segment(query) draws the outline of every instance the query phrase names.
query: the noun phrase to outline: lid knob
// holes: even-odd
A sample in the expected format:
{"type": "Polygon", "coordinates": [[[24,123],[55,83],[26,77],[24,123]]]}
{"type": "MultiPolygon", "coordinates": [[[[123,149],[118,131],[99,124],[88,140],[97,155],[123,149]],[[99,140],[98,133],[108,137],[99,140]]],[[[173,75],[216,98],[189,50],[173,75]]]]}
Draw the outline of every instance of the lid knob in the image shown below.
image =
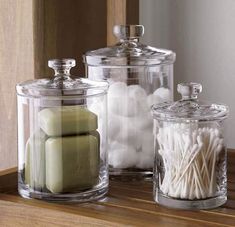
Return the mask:
{"type": "Polygon", "coordinates": [[[178,92],[182,95],[182,99],[197,99],[198,94],[202,92],[202,85],[198,83],[195,83],[191,82],[189,83],[182,83],[178,84],[177,89],[178,92]]]}
{"type": "Polygon", "coordinates": [[[138,38],[143,36],[144,32],[144,26],[142,25],[115,25],[113,28],[113,33],[117,38],[126,40],[127,39],[138,39],[138,38]]]}
{"type": "Polygon", "coordinates": [[[70,75],[70,69],[75,66],[76,66],[76,62],[75,59],[50,59],[48,62],[48,66],[53,69],[54,69],[55,73],[55,76],[60,75],[70,75]]]}

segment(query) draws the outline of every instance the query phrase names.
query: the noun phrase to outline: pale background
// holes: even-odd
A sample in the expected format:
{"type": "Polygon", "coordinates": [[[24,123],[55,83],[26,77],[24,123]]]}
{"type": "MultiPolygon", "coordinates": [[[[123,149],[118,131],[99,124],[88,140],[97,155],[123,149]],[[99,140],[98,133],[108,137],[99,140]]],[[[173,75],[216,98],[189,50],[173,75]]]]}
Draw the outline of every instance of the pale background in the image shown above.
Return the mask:
{"type": "Polygon", "coordinates": [[[140,0],[140,24],[145,25],[145,34],[142,41],[152,46],[171,49],[176,52],[177,56],[175,66],[175,72],[174,76],[175,84],[175,89],[178,82],[187,81],[200,82],[203,86],[203,92],[200,96],[200,98],[213,101],[225,103],[230,106],[230,115],[226,130],[228,138],[228,147],[235,148],[235,0],[140,0]]]}

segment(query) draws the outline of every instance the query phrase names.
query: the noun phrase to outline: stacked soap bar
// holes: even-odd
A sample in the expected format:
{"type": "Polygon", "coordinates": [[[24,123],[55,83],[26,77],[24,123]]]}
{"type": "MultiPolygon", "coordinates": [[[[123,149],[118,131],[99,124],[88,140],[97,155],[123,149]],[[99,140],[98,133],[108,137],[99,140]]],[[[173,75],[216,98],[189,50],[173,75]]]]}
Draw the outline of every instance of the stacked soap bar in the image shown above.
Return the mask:
{"type": "Polygon", "coordinates": [[[59,107],[47,108],[40,111],[38,116],[39,118],[40,133],[48,139],[39,139],[43,136],[36,136],[38,139],[37,144],[30,138],[27,144],[26,149],[27,153],[25,171],[25,179],[27,184],[42,188],[46,187],[49,190],[54,193],[69,192],[86,189],[91,187],[98,183],[99,177],[99,164],[100,160],[99,147],[100,142],[99,133],[96,131],[98,126],[97,115],[85,108],[78,106],[63,106],[59,107]],[[43,175],[45,177],[39,177],[43,175]]]}
{"type": "Polygon", "coordinates": [[[153,104],[155,104],[171,100],[171,91],[167,88],[161,87],[157,89],[151,94],[147,94],[145,90],[139,85],[131,85],[127,86],[124,82],[114,82],[109,88],[108,96],[109,130],[108,136],[109,140],[109,164],[115,168],[137,168],[144,169],[153,167],[154,159],[154,140],[152,132],[153,128],[153,122],[150,109],[153,104]]]}
{"type": "Polygon", "coordinates": [[[98,141],[97,137],[88,134],[88,135],[73,136],[53,138],[49,138],[46,143],[46,183],[47,187],[50,191],[54,193],[63,192],[68,192],[72,190],[76,190],[79,188],[80,190],[88,188],[97,183],[98,176],[99,162],[98,141]]]}
{"type": "Polygon", "coordinates": [[[59,136],[63,135],[63,136],[76,134],[80,134],[89,132],[94,131],[96,130],[98,126],[97,119],[97,115],[85,108],[78,106],[61,106],[63,107],[58,107],[43,109],[43,110],[39,112],[39,118],[40,126],[45,133],[49,136],[59,136]]]}
{"type": "Polygon", "coordinates": [[[45,133],[41,130],[38,130],[34,135],[29,138],[26,144],[26,152],[25,173],[25,183],[29,185],[32,188],[34,188],[38,190],[43,190],[45,186],[45,144],[47,137],[45,133]]]}

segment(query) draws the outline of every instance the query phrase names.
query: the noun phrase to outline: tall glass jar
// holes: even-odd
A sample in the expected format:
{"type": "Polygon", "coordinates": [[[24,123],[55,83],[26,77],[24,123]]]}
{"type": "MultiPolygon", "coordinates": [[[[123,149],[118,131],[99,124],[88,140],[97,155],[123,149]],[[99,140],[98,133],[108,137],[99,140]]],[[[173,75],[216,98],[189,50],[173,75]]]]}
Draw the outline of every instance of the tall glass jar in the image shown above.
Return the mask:
{"type": "Polygon", "coordinates": [[[108,142],[110,175],[126,179],[141,179],[151,177],[154,157],[153,134],[152,136],[153,122],[151,115],[151,105],[155,103],[159,103],[172,100],[173,96],[173,64],[175,60],[175,53],[169,50],[159,49],[145,45],[139,42],[139,38],[144,35],[144,27],[141,25],[115,25],[113,31],[119,41],[116,45],[92,51],[88,51],[84,56],[84,61],[86,69],[86,75],[93,80],[105,80],[109,82],[110,86],[108,94],[108,111],[109,115],[108,124],[109,131],[108,136],[108,142]]]}
{"type": "Polygon", "coordinates": [[[196,83],[183,83],[178,85],[178,91],[182,94],[182,99],[174,103],[167,103],[156,105],[152,108],[154,120],[155,149],[154,184],[154,200],[158,203],[169,207],[187,209],[208,209],[217,207],[225,203],[227,199],[227,177],[226,172],[227,168],[226,153],[226,145],[224,135],[224,121],[228,115],[228,107],[220,104],[210,103],[199,101],[197,97],[202,89],[201,85],[196,83]]]}
{"type": "Polygon", "coordinates": [[[21,83],[16,86],[17,92],[18,114],[18,190],[20,195],[26,198],[36,198],[46,200],[80,202],[93,200],[102,197],[108,190],[107,136],[107,90],[108,86],[107,82],[97,82],[86,79],[77,78],[70,75],[70,69],[75,66],[75,60],[71,59],[55,59],[48,62],[49,67],[54,68],[55,74],[54,79],[43,79],[28,81],[21,83]],[[98,104],[99,108],[95,105],[98,104]]]}

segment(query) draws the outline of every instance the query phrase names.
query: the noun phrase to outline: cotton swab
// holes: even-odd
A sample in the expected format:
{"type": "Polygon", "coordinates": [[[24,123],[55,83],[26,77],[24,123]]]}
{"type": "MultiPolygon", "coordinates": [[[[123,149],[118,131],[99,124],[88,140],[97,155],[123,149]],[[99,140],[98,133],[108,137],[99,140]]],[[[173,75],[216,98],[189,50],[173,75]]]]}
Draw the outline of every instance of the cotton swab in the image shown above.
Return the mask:
{"type": "Polygon", "coordinates": [[[217,177],[216,166],[219,155],[223,148],[223,139],[222,139],[218,128],[210,128],[208,127],[198,128],[198,125],[193,123],[192,125],[184,123],[164,123],[162,128],[160,128],[156,136],[159,147],[158,153],[161,157],[163,162],[165,173],[164,171],[164,176],[159,177],[159,179],[163,178],[159,185],[160,190],[165,194],[172,197],[184,199],[202,199],[214,196],[217,190],[217,177]]]}

